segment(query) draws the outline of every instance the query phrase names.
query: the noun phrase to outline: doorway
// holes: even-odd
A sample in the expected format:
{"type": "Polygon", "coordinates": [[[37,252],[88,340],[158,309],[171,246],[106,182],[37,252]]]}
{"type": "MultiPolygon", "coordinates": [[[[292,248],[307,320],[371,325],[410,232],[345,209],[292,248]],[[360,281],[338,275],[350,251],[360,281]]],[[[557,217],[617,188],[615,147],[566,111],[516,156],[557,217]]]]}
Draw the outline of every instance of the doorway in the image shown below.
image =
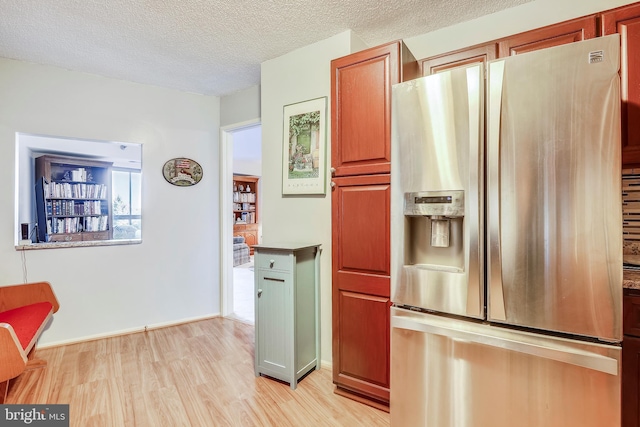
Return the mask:
{"type": "Polygon", "coordinates": [[[222,316],[235,319],[254,324],[253,265],[253,255],[249,262],[234,266],[233,239],[233,174],[261,176],[261,124],[258,120],[221,127],[220,175],[221,237],[221,286],[222,316]]]}

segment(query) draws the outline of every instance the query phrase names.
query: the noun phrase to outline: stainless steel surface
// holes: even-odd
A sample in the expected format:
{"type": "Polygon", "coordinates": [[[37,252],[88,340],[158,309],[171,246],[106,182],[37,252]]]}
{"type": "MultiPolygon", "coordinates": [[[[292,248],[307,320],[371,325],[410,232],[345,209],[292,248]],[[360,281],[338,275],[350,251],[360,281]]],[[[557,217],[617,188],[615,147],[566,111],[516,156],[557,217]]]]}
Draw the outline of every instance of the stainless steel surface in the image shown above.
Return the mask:
{"type": "Polygon", "coordinates": [[[459,217],[464,216],[464,191],[430,191],[428,192],[421,192],[405,193],[404,198],[404,216],[438,216],[459,217]]]}
{"type": "Polygon", "coordinates": [[[488,320],[552,331],[557,331],[615,341],[622,340],[622,243],[619,69],[619,38],[616,34],[494,61],[489,64],[488,127],[488,207],[488,320]],[[590,53],[602,50],[602,61],[589,63],[590,53]]]}
{"type": "Polygon", "coordinates": [[[617,34],[506,58],[488,63],[487,96],[486,192],[484,182],[483,115],[485,110],[481,67],[460,68],[393,86],[391,212],[391,317],[391,426],[508,427],[620,426],[620,373],[622,326],[622,239],[619,75],[619,38],[617,34]],[[441,202],[428,192],[463,191],[463,215],[446,215],[425,205],[441,202]],[[430,314],[406,310],[398,306],[430,310],[430,314]],[[483,320],[451,318],[444,312],[483,320]],[[548,332],[563,332],[567,338],[552,337],[548,332]],[[487,210],[486,225],[482,214],[485,202],[487,210]],[[486,320],[483,305],[487,296],[486,320]]]}
{"type": "Polygon", "coordinates": [[[443,336],[464,341],[487,345],[534,356],[562,362],[594,370],[613,375],[617,375],[619,371],[619,364],[617,359],[585,350],[588,345],[577,345],[578,341],[561,338],[550,338],[543,335],[524,332],[516,332],[496,326],[485,325],[481,326],[477,324],[452,320],[442,321],[446,318],[435,318],[436,321],[429,322],[421,318],[412,318],[408,316],[393,316],[391,322],[392,327],[443,336]]]}
{"type": "Polygon", "coordinates": [[[453,70],[394,85],[392,99],[391,233],[391,280],[392,302],[472,317],[484,317],[484,309],[482,228],[483,218],[482,190],[483,186],[483,75],[481,67],[475,66],[453,70]],[[442,235],[432,239],[432,233],[442,231],[445,224],[432,225],[432,213],[419,212],[423,207],[405,205],[405,193],[446,192],[463,195],[463,216],[449,218],[447,242],[442,235]]]}
{"type": "Polygon", "coordinates": [[[512,330],[501,327],[392,308],[391,355],[391,426],[468,427],[565,427],[570,426],[591,427],[620,426],[620,372],[621,348],[616,346],[583,342],[512,330]]]}

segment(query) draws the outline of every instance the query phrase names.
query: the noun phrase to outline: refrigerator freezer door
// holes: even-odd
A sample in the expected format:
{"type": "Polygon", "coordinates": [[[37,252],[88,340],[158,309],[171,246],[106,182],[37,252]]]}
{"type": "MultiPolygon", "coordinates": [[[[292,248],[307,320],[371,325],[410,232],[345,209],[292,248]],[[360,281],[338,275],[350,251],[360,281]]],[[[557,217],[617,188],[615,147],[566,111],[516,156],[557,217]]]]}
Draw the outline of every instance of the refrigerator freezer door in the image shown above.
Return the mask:
{"type": "Polygon", "coordinates": [[[621,341],[622,249],[619,66],[619,37],[614,35],[552,48],[490,62],[488,79],[487,228],[488,320],[546,330],[600,338],[606,341],[621,341]]]}
{"type": "Polygon", "coordinates": [[[393,303],[472,317],[484,317],[483,258],[483,183],[484,81],[482,67],[476,66],[456,69],[394,85],[393,90],[391,197],[391,290],[393,303]],[[453,201],[460,197],[459,204],[463,212],[446,209],[440,214],[431,213],[436,201],[450,197],[453,201]]]}
{"type": "Polygon", "coordinates": [[[391,383],[390,410],[392,427],[411,426],[440,427],[558,427],[576,426],[587,427],[620,427],[620,347],[575,341],[507,329],[501,327],[392,308],[391,333],[391,383]]]}

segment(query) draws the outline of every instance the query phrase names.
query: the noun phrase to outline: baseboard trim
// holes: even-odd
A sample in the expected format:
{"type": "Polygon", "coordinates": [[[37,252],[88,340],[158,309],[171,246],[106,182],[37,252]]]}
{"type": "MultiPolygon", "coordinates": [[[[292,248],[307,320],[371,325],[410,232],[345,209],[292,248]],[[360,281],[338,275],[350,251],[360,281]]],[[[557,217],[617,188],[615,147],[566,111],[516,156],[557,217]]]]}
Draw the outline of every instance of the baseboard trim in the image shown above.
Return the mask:
{"type": "Polygon", "coordinates": [[[383,411],[386,412],[390,412],[389,404],[384,402],[379,401],[365,396],[337,386],[334,390],[335,394],[351,399],[383,411]]]}
{"type": "Polygon", "coordinates": [[[42,349],[74,344],[87,342],[102,339],[116,337],[129,334],[142,332],[174,326],[192,322],[211,319],[221,317],[219,314],[212,315],[200,316],[178,320],[178,321],[163,322],[150,325],[145,325],[138,327],[131,328],[105,333],[86,336],[84,337],[41,344],[37,344],[37,349],[42,349]]]}

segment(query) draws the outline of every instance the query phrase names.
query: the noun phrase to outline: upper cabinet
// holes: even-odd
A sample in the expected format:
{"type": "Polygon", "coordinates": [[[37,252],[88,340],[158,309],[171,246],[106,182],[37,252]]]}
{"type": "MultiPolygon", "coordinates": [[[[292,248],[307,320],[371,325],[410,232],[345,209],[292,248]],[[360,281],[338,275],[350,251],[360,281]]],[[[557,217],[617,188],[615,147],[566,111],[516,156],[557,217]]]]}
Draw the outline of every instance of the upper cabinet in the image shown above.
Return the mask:
{"type": "Polygon", "coordinates": [[[419,61],[422,76],[430,75],[453,68],[480,63],[485,64],[489,61],[499,58],[528,52],[592,38],[597,36],[597,20],[595,14],[587,17],[577,19],[518,34],[503,39],[433,56],[419,61]]]}
{"type": "Polygon", "coordinates": [[[623,167],[640,167],[640,2],[632,5],[612,10],[604,13],[601,20],[603,35],[620,34],[621,40],[621,67],[620,71],[621,79],[622,160],[623,167]]]}
{"type": "Polygon", "coordinates": [[[504,57],[533,51],[579,41],[586,40],[597,36],[597,19],[596,15],[591,15],[586,17],[576,19],[549,26],[508,37],[499,41],[499,57],[504,57]]]}
{"type": "Polygon", "coordinates": [[[343,176],[379,173],[390,173],[391,115],[391,88],[393,84],[417,77],[419,73],[419,67],[412,54],[400,40],[333,60],[331,64],[332,76],[332,104],[331,108],[332,126],[332,172],[334,176],[343,176]]]}
{"type": "Polygon", "coordinates": [[[481,63],[483,64],[498,57],[498,43],[494,42],[489,43],[475,46],[431,57],[420,61],[421,73],[423,77],[453,68],[481,63]]]}

